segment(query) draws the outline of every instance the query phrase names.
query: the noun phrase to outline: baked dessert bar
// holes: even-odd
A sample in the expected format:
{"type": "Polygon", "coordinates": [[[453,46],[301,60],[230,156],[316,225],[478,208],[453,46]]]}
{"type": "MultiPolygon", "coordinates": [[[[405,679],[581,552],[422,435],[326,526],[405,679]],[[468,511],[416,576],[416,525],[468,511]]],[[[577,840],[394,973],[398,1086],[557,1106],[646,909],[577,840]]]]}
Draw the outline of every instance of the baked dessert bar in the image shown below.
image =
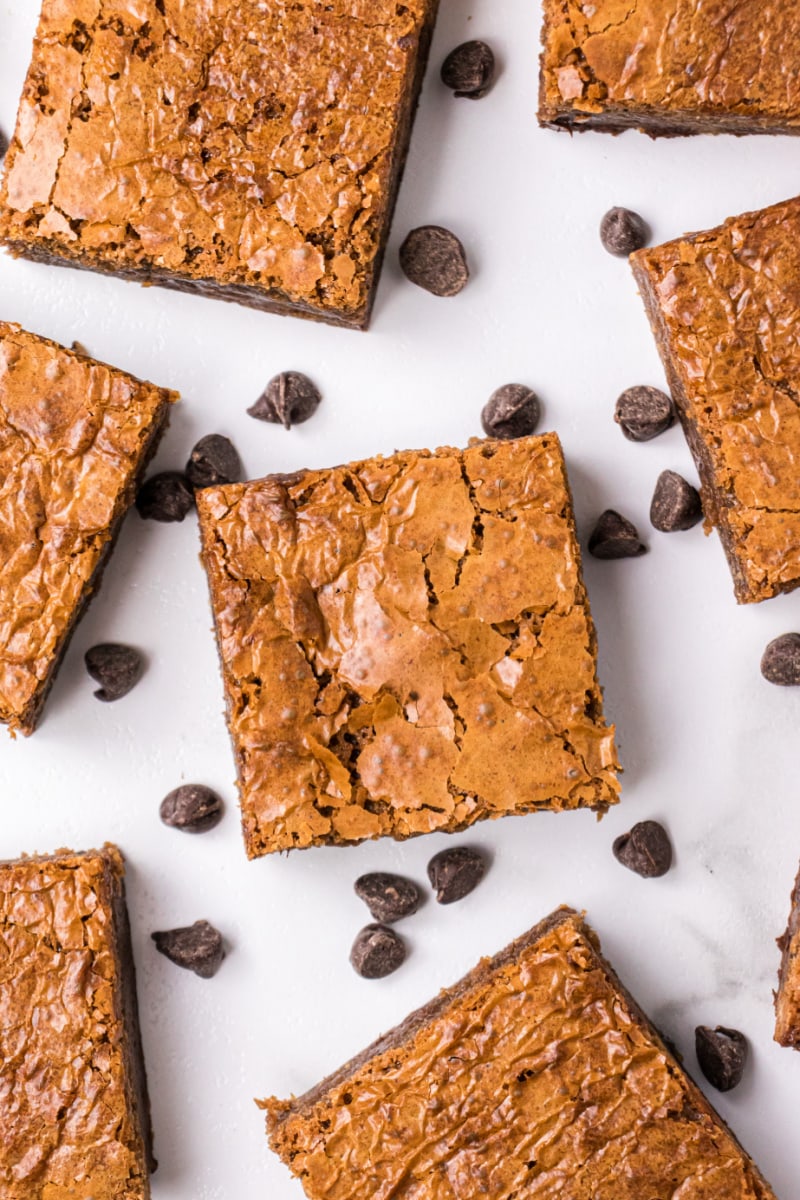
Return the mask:
{"type": "Polygon", "coordinates": [[[790,913],[786,930],[777,943],[781,953],[778,990],[775,995],[775,1041],[786,1047],[800,1048],[800,874],[798,874],[792,891],[790,913]]]}

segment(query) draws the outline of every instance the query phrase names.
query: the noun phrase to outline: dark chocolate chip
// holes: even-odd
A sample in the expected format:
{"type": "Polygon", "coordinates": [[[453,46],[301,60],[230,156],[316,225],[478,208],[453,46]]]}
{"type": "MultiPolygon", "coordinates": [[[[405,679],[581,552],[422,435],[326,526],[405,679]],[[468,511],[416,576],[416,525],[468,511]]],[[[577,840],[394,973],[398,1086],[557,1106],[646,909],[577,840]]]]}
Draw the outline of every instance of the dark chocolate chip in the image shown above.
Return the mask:
{"type": "Polygon", "coordinates": [[[654,878],[664,876],[671,867],[673,854],[669,836],[661,824],[651,819],[634,825],[630,832],[617,837],[613,844],[613,854],[621,864],[644,878],[654,878]]]}
{"type": "Polygon", "coordinates": [[[540,417],[540,405],[536,393],[525,385],[512,383],[501,386],[493,392],[481,413],[482,428],[489,437],[504,439],[512,439],[533,434],[540,417]]]}
{"type": "Polygon", "coordinates": [[[211,434],[200,439],[193,448],[185,469],[185,473],[190,485],[195,489],[236,482],[242,478],[242,465],[236,449],[228,438],[219,434],[211,434]]]}
{"type": "Polygon", "coordinates": [[[321,401],[321,394],[312,381],[302,373],[289,371],[273,377],[260,397],[247,411],[253,418],[283,425],[288,430],[295,424],[300,424],[308,420],[315,412],[321,401]]]}
{"type": "Polygon", "coordinates": [[[646,552],[647,547],[640,540],[637,529],[630,521],[614,510],[608,509],[601,514],[590,536],[588,543],[589,552],[596,558],[609,560],[638,556],[646,552]]]}
{"type": "Polygon", "coordinates": [[[131,647],[119,644],[108,643],[94,646],[85,653],[84,659],[87,671],[92,678],[102,686],[93,694],[98,699],[105,702],[115,701],[126,695],[140,679],[144,670],[144,659],[139,651],[131,647]]]}
{"type": "Polygon", "coordinates": [[[659,389],[651,386],[634,386],[624,391],[618,398],[616,402],[614,419],[627,439],[638,442],[651,440],[671,427],[676,419],[674,406],[671,397],[659,389]]]}
{"type": "Polygon", "coordinates": [[[660,475],[656,483],[650,509],[650,521],[658,531],[669,532],[688,530],[697,524],[703,517],[701,498],[697,490],[675,471],[665,470],[660,475]]]}
{"type": "Polygon", "coordinates": [[[350,952],[350,962],[358,974],[367,979],[382,978],[392,973],[401,966],[407,955],[405,943],[393,929],[381,924],[370,924],[363,928],[356,937],[350,952]]]}
{"type": "Polygon", "coordinates": [[[160,817],[163,823],[170,827],[192,833],[203,833],[212,829],[221,821],[223,813],[223,801],[212,789],[200,784],[185,784],[171,791],[162,801],[160,807],[160,817]]]}
{"type": "Polygon", "coordinates": [[[747,1039],[740,1031],[720,1026],[713,1028],[698,1025],[695,1031],[695,1045],[697,1058],[702,1071],[708,1081],[718,1090],[722,1092],[729,1091],[741,1082],[748,1057],[748,1046],[747,1039]]]}
{"type": "Polygon", "coordinates": [[[405,275],[411,282],[433,294],[440,297],[454,296],[463,289],[470,277],[464,247],[453,233],[440,226],[429,225],[416,228],[408,234],[400,248],[400,265],[405,275]]]}
{"type": "Polygon", "coordinates": [[[151,936],[157,950],[175,964],[181,967],[192,971],[202,978],[209,979],[217,973],[225,957],[225,952],[222,936],[211,924],[204,920],[199,920],[190,926],[159,932],[154,932],[151,936]]]}
{"type": "Polygon", "coordinates": [[[194,504],[194,495],[191,485],[184,474],[174,471],[167,471],[155,475],[146,480],[136,496],[136,507],[142,518],[165,522],[179,522],[184,520],[194,504]]]}
{"type": "Polygon", "coordinates": [[[471,40],[459,45],[448,54],[441,67],[441,79],[446,86],[454,91],[456,97],[465,97],[475,99],[485,96],[494,82],[495,70],[495,60],[493,52],[487,43],[477,40],[471,40]]]}
{"type": "Polygon", "coordinates": [[[449,904],[460,900],[470,893],[481,881],[487,871],[487,863],[484,857],[475,850],[465,847],[457,847],[439,852],[430,860],[427,870],[430,882],[436,894],[437,901],[442,904],[449,904]]]}
{"type": "Polygon", "coordinates": [[[420,904],[421,896],[417,885],[410,880],[390,873],[377,872],[364,875],[357,879],[354,886],[356,894],[365,902],[374,920],[386,924],[391,924],[415,912],[420,904]]]}
{"type": "Polygon", "coordinates": [[[800,633],[790,632],[771,641],[766,648],[761,660],[761,672],[764,678],[771,683],[782,686],[800,686],[800,633]]]}
{"type": "Polygon", "coordinates": [[[600,235],[602,243],[608,252],[616,256],[625,257],[646,245],[650,235],[650,230],[640,215],[633,211],[622,207],[614,207],[605,214],[600,224],[600,235]]]}

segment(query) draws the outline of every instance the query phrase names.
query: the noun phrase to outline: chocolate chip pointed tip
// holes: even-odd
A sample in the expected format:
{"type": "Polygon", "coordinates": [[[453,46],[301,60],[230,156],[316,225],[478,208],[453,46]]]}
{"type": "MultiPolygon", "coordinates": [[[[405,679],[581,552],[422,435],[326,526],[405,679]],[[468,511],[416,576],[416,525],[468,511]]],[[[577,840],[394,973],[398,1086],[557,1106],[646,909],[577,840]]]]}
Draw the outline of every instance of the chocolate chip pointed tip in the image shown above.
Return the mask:
{"type": "Polygon", "coordinates": [[[321,394],[315,384],[304,374],[296,371],[286,371],[273,377],[260,397],[247,411],[249,415],[259,420],[283,425],[286,430],[290,430],[292,426],[304,423],[315,413],[322,399],[321,394]]]}
{"type": "Polygon", "coordinates": [[[650,239],[650,231],[646,223],[640,215],[634,211],[623,207],[612,207],[603,217],[600,226],[600,237],[603,245],[610,254],[619,257],[626,257],[645,246],[650,239]]]}
{"type": "Polygon", "coordinates": [[[746,1037],[738,1030],[720,1026],[714,1027],[698,1026],[695,1031],[695,1045],[698,1062],[705,1077],[718,1091],[725,1092],[735,1088],[742,1080],[748,1057],[748,1043],[746,1037]]]}
{"type": "Polygon", "coordinates": [[[426,225],[411,230],[400,247],[399,255],[401,268],[409,281],[436,296],[449,297],[456,295],[466,286],[469,276],[466,252],[460,240],[448,229],[435,225],[426,225]]]}
{"type": "Polygon", "coordinates": [[[191,487],[196,490],[202,488],[237,482],[242,478],[242,465],[238,453],[230,439],[220,434],[211,434],[203,437],[193,447],[185,469],[185,475],[191,487]]]}
{"type": "Polygon", "coordinates": [[[203,979],[209,979],[217,973],[225,957],[225,952],[222,934],[206,920],[198,920],[193,925],[170,930],[153,932],[151,936],[157,950],[177,966],[191,971],[203,979]]]}
{"type": "Polygon", "coordinates": [[[662,532],[686,531],[699,523],[703,518],[702,502],[699,492],[679,474],[670,470],[665,470],[659,476],[655,486],[650,509],[650,520],[653,527],[662,532]]]}
{"type": "Polygon", "coordinates": [[[540,404],[536,393],[526,385],[513,383],[500,386],[493,392],[481,413],[481,421],[484,432],[490,437],[508,440],[531,435],[535,430],[540,418],[540,404]]]}
{"type": "Polygon", "coordinates": [[[218,825],[224,813],[224,806],[220,797],[210,788],[204,785],[191,783],[179,786],[168,793],[161,802],[159,812],[161,821],[169,827],[191,833],[203,833],[209,831],[218,825]]]}
{"type": "Polygon", "coordinates": [[[398,969],[407,958],[407,948],[401,937],[391,928],[383,924],[377,923],[365,926],[356,936],[350,952],[350,962],[354,969],[362,978],[373,979],[384,978],[398,969]]]}
{"type": "Polygon", "coordinates": [[[661,390],[651,386],[637,385],[622,392],[616,401],[614,419],[627,439],[636,442],[643,442],[651,440],[667,430],[675,423],[676,415],[675,408],[671,397],[661,390]]]}
{"type": "Polygon", "coordinates": [[[421,892],[414,882],[399,875],[382,872],[375,872],[363,875],[357,879],[354,888],[356,893],[366,904],[374,920],[382,924],[392,924],[403,918],[416,912],[421,902],[421,892]]]}
{"type": "Polygon", "coordinates": [[[164,523],[182,522],[194,506],[194,495],[193,488],[184,474],[176,471],[165,471],[152,476],[144,482],[137,495],[135,503],[137,510],[142,518],[154,520],[164,523]]]}
{"type": "Polygon", "coordinates": [[[588,541],[588,550],[595,558],[609,560],[640,556],[646,552],[647,548],[641,540],[634,524],[615,510],[608,509],[604,511],[598,519],[588,541]]]}
{"type": "Polygon", "coordinates": [[[91,678],[101,686],[94,693],[95,697],[104,702],[112,702],[120,699],[130,692],[143,675],[145,663],[143,655],[136,648],[116,643],[102,643],[90,648],[84,655],[86,669],[91,678]]]}
{"type": "Polygon", "coordinates": [[[461,900],[474,890],[484,877],[488,866],[486,858],[480,852],[468,847],[456,847],[439,852],[428,863],[427,873],[438,903],[447,905],[461,900]]]}
{"type": "Polygon", "coordinates": [[[456,46],[444,59],[441,69],[441,81],[459,97],[479,99],[486,95],[491,88],[495,77],[495,56],[490,46],[481,40],[471,40],[456,46]]]}
{"type": "Polygon", "coordinates": [[[775,685],[787,687],[800,686],[800,633],[790,632],[773,639],[767,646],[762,657],[760,667],[762,675],[767,681],[775,685]]]}
{"type": "Polygon", "coordinates": [[[635,824],[630,831],[616,838],[613,844],[613,854],[622,865],[643,878],[655,878],[664,876],[670,869],[673,859],[673,850],[667,831],[660,823],[653,820],[647,820],[635,824]]]}

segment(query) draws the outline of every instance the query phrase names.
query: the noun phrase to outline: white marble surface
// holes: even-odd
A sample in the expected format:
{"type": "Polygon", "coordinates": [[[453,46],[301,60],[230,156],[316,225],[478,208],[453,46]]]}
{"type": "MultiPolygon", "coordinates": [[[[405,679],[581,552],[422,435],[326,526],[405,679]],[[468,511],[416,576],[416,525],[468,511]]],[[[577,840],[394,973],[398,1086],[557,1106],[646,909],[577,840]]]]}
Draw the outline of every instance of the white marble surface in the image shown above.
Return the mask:
{"type": "MultiPolygon", "coordinates": [[[[626,770],[622,804],[599,825],[590,813],[510,819],[478,828],[464,840],[491,850],[494,865],[478,892],[450,910],[429,903],[401,929],[413,949],[405,968],[384,982],[366,983],[352,973],[346,953],[366,914],[350,890],[365,869],[395,868],[423,881],[428,857],[447,843],[443,836],[246,862],[239,836],[233,778],[195,521],[167,527],[129,517],[100,596],[80,626],[36,737],[0,742],[0,856],[116,840],[126,852],[144,1031],[160,1168],[153,1184],[155,1200],[298,1200],[302,1192],[268,1151],[252,1096],[300,1091],[562,901],[586,908],[622,978],[695,1068],[692,1031],[698,1022],[739,1026],[751,1039],[752,1059],[742,1086],[716,1103],[784,1200],[798,1196],[800,1144],[792,1129],[800,1094],[800,1059],[773,1044],[771,994],[800,842],[797,748],[800,694],[767,685],[759,676],[759,656],[769,638],[800,625],[798,595],[737,609],[719,542],[699,530],[669,536],[648,528],[647,512],[654,479],[665,466],[695,475],[679,429],[641,447],[625,441],[612,421],[613,399],[627,385],[664,379],[628,267],[601,250],[596,226],[607,207],[623,203],[646,214],[658,241],[798,191],[798,142],[788,139],[699,139],[652,142],[640,135],[571,137],[536,128],[537,6],[534,0],[444,0],[372,329],[366,336],[0,257],[0,315],[67,343],[79,338],[96,355],[182,392],[158,465],[178,468],[198,435],[217,430],[233,436],[252,476],[410,447],[462,442],[479,432],[479,408],[495,385],[515,379],[535,385],[544,400],[544,428],[556,428],[565,443],[583,536],[598,512],[612,503],[637,521],[651,548],[642,560],[585,564],[600,640],[600,671],[626,770]],[[467,245],[475,277],[456,299],[437,300],[408,285],[397,270],[397,246],[408,228],[427,221],[450,225],[467,245]],[[148,933],[203,916],[220,926],[230,943],[230,957],[211,983],[180,971],[154,952],[148,933]],[[294,367],[314,376],[326,397],[315,419],[290,433],[254,422],[244,413],[273,373],[294,367]],[[81,662],[85,648],[105,638],[132,642],[148,653],[148,674],[129,697],[110,707],[96,702],[81,662]],[[470,35],[492,41],[502,66],[495,90],[479,104],[455,100],[438,83],[438,65],[450,47],[470,35]],[[161,826],[156,813],[162,794],[183,780],[205,781],[221,790],[230,807],[220,828],[192,839],[161,826]],[[677,847],[676,867],[664,880],[642,881],[611,857],[612,838],[645,816],[665,821],[677,847]]],[[[40,0],[0,0],[0,126],[12,125],[40,0]]]]}

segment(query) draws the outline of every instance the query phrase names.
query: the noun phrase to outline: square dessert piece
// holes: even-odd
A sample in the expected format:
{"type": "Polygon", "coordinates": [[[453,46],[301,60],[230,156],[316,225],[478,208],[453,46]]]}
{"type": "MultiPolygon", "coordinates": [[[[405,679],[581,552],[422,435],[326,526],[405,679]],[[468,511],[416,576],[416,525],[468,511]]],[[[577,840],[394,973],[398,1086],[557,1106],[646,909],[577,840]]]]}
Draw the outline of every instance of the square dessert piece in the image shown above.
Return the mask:
{"type": "Polygon", "coordinates": [[[563,907],[492,959],[483,960],[470,974],[305,1095],[289,1101],[265,1100],[271,1146],[301,1181],[309,1200],[347,1200],[367,1196],[409,1200],[449,1200],[485,1196],[498,1200],[526,1197],[609,1200],[774,1200],[775,1194],[604,961],[595,935],[574,911],[563,907]]]}
{"type": "Polygon", "coordinates": [[[730,220],[716,229],[636,252],[630,259],[648,313],[678,411],[700,475],[705,518],[717,528],[731,568],[737,600],[742,603],[762,600],[797,587],[800,582],[800,299],[800,200],[795,199],[730,220]]]}
{"type": "Polygon", "coordinates": [[[576,131],[591,129],[614,133],[634,127],[654,137],[706,133],[796,133],[800,131],[800,62],[797,48],[800,41],[800,8],[794,3],[771,3],[766,0],[740,0],[735,5],[720,3],[684,3],[677,0],[640,0],[633,4],[616,0],[543,0],[544,18],[541,64],[539,122],[552,128],[576,131]]]}
{"type": "Polygon", "coordinates": [[[45,0],[0,196],[0,236],[16,256],[109,272],[120,277],[361,328],[367,325],[425,66],[438,0],[266,0],[262,3],[202,0],[122,0],[110,5],[97,0],[45,0]]]}
{"type": "Polygon", "coordinates": [[[484,818],[543,809],[608,808],[618,797],[613,729],[604,724],[595,660],[595,635],[582,578],[565,466],[559,441],[553,434],[515,441],[478,443],[468,449],[409,452],[340,467],[201,490],[198,509],[239,780],[246,845],[250,856],[318,844],[345,844],[386,835],[399,839],[436,830],[454,831],[484,818]]]}
{"type": "Polygon", "coordinates": [[[166,424],[174,394],[0,321],[0,721],[25,734],[32,732],[68,641],[83,608],[98,584],[102,568],[148,461],[166,424]]]}
{"type": "Polygon", "coordinates": [[[148,1174],[153,1168],[150,1143],[150,1116],[138,1023],[136,989],[124,890],[122,855],[109,844],[101,850],[80,854],[60,850],[54,857],[30,858],[0,864],[0,1143],[0,1195],[7,1200],[149,1200],[148,1174]]]}
{"type": "Polygon", "coordinates": [[[777,942],[782,955],[779,973],[779,985],[775,997],[775,1008],[776,1018],[774,1040],[784,1046],[800,1050],[800,874],[798,874],[792,891],[790,913],[786,931],[777,942]]]}

